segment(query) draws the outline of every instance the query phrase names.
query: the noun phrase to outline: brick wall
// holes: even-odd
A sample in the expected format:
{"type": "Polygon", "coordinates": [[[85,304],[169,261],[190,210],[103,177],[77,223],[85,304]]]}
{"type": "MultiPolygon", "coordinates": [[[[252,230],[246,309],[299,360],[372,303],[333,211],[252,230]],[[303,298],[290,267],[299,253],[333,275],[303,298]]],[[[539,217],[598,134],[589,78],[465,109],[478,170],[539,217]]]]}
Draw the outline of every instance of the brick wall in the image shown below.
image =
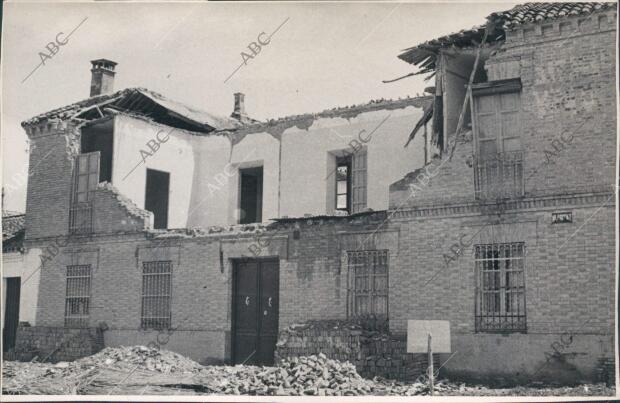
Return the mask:
{"type": "Polygon", "coordinates": [[[63,327],[66,289],[66,266],[72,264],[90,264],[92,269],[91,282],[90,327],[105,321],[109,329],[106,333],[106,345],[148,344],[154,336],[151,332],[140,330],[142,263],[155,260],[172,260],[172,327],[177,328],[167,346],[204,362],[223,362],[230,359],[230,337],[232,310],[232,272],[234,259],[258,257],[277,257],[280,263],[280,297],[279,328],[283,329],[291,324],[314,319],[346,319],[347,289],[347,271],[343,259],[343,251],[361,248],[390,250],[391,260],[396,258],[397,233],[383,229],[376,231],[378,224],[387,217],[384,212],[363,217],[303,220],[299,223],[284,223],[265,230],[255,226],[245,226],[202,233],[169,233],[161,239],[161,232],[143,233],[98,234],[91,237],[72,238],[54,259],[47,261],[42,269],[37,316],[37,324],[63,327]]]}
{"type": "Polygon", "coordinates": [[[47,362],[70,361],[89,355],[97,353],[103,348],[103,330],[96,328],[89,328],[73,329],[57,327],[37,326],[32,327],[28,326],[19,326],[17,332],[17,338],[15,350],[18,360],[29,361],[38,356],[39,361],[47,362]]]}
{"type": "Polygon", "coordinates": [[[73,126],[64,122],[57,122],[26,128],[30,140],[29,173],[27,192],[25,226],[26,224],[26,241],[34,239],[67,234],[69,225],[69,213],[73,159],[79,151],[78,132],[73,126]]]}
{"type": "MultiPolygon", "coordinates": [[[[320,320],[300,325],[292,326],[280,332],[276,355],[277,360],[285,359],[289,357],[315,355],[322,353],[329,358],[354,364],[358,373],[363,376],[369,378],[379,376],[384,378],[410,382],[427,371],[428,365],[428,354],[414,354],[406,352],[406,342],[403,338],[397,339],[385,333],[363,331],[357,327],[342,321],[320,320]]],[[[435,356],[434,361],[439,358],[435,356]]]]}
{"type": "Polygon", "coordinates": [[[397,261],[390,268],[390,330],[403,335],[408,319],[450,320],[454,356],[444,368],[449,377],[487,381],[499,378],[525,383],[536,379],[570,383],[596,379],[600,361],[614,356],[615,256],[614,195],[615,181],[616,121],[615,70],[615,11],[593,13],[589,19],[578,17],[562,18],[550,24],[524,26],[508,33],[508,41],[485,63],[490,81],[519,77],[522,84],[522,142],[525,153],[525,197],[498,201],[479,202],[474,199],[473,138],[470,130],[459,136],[452,160],[446,153],[425,169],[416,171],[391,186],[390,206],[395,209],[390,226],[400,230],[397,261]],[[527,333],[492,334],[475,332],[475,268],[473,244],[524,242],[526,246],[525,278],[527,333]],[[572,223],[552,224],[552,213],[572,212],[572,223]],[[568,333],[572,343],[556,352],[558,340],[568,333]]]}
{"type": "MultiPolygon", "coordinates": [[[[528,25],[507,33],[506,43],[485,64],[490,80],[520,77],[522,85],[521,99],[522,109],[522,142],[524,153],[525,197],[534,197],[563,194],[607,191],[615,185],[616,109],[615,79],[615,63],[616,11],[595,12],[585,20],[581,17],[562,18],[550,24],[528,25]]],[[[473,139],[470,131],[462,134],[456,143],[456,151],[449,162],[447,154],[424,170],[410,174],[390,187],[390,208],[420,206],[441,203],[466,203],[474,201],[473,139]],[[409,185],[416,185],[419,189],[412,192],[409,185]],[[433,176],[430,180],[419,173],[433,176]]]]}

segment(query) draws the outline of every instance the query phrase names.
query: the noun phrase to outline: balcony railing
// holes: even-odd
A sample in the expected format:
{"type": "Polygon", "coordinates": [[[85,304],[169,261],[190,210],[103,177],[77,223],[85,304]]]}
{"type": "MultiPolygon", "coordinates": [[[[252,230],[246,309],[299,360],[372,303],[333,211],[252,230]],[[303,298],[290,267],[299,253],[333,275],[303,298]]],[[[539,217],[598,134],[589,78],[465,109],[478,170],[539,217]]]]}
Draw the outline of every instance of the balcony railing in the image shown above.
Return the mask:
{"type": "Polygon", "coordinates": [[[476,157],[475,164],[475,191],[476,199],[483,200],[504,199],[509,198],[520,197],[524,195],[524,184],[523,167],[524,163],[522,151],[513,151],[496,154],[492,156],[476,157]]]}
{"type": "Polygon", "coordinates": [[[92,202],[80,202],[72,205],[70,209],[69,232],[72,235],[90,235],[93,231],[92,202]]]}

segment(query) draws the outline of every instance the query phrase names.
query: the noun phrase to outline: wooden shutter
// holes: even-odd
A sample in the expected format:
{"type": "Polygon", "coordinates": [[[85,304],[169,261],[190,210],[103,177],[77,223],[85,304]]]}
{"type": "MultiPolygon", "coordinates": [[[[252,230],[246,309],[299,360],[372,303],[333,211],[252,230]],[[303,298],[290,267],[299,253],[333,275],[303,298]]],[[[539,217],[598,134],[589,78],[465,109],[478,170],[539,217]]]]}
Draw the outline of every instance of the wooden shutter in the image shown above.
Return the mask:
{"type": "Polygon", "coordinates": [[[99,182],[100,156],[100,151],[89,153],[79,154],[76,159],[76,164],[74,174],[74,179],[72,199],[72,204],[70,209],[69,226],[69,230],[71,234],[84,234],[91,233],[93,229],[92,210],[92,192],[96,189],[99,182]]]}
{"type": "Polygon", "coordinates": [[[483,159],[496,158],[498,153],[517,151],[521,150],[520,92],[510,92],[506,93],[487,95],[483,95],[475,97],[475,127],[479,157],[483,159]]]}
{"type": "Polygon", "coordinates": [[[99,182],[100,156],[100,151],[83,154],[79,154],[77,157],[76,176],[74,186],[74,203],[81,203],[91,201],[91,192],[96,189],[99,182]]]}
{"type": "Polygon", "coordinates": [[[352,198],[351,196],[352,206],[351,213],[356,213],[364,210],[367,206],[367,149],[362,149],[352,154],[352,179],[351,184],[352,198]]]}

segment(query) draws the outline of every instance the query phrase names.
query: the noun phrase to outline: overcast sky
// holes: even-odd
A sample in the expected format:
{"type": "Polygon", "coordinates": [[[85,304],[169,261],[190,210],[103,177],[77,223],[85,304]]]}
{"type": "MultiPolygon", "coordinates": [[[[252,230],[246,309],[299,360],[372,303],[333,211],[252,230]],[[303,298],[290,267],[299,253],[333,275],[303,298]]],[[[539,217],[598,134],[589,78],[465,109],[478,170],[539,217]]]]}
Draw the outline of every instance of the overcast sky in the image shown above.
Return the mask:
{"type": "Polygon", "coordinates": [[[118,62],[114,88],[145,87],[177,100],[217,114],[230,115],[233,105],[233,92],[246,93],[246,110],[250,116],[261,120],[367,102],[372,99],[405,97],[423,93],[425,87],[433,84],[418,76],[383,85],[382,80],[398,77],[413,71],[413,67],[397,58],[401,50],[442,35],[481,24],[491,12],[511,8],[515,3],[333,3],[161,3],[155,4],[98,2],[94,3],[26,2],[4,3],[2,31],[2,136],[3,184],[12,183],[13,191],[6,190],[5,209],[24,211],[26,188],[16,177],[27,165],[26,136],[19,123],[40,113],[87,98],[90,86],[90,59],[105,58],[118,62]],[[227,77],[243,62],[241,55],[262,31],[269,35],[285,21],[270,43],[244,65],[226,82],[227,77]],[[54,56],[38,68],[26,81],[21,82],[41,61],[40,52],[62,32],[61,39],[83,22],[54,56]]]}

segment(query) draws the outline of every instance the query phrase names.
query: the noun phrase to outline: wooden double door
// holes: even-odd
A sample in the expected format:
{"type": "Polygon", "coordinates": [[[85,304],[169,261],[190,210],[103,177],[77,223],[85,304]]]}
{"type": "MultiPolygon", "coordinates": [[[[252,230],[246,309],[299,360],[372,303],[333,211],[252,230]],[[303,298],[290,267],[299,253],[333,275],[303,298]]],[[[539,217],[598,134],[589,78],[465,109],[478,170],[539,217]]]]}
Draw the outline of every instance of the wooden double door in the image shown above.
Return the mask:
{"type": "Polygon", "coordinates": [[[255,259],[249,260],[236,261],[234,265],[233,312],[233,334],[232,357],[235,364],[273,365],[274,361],[274,356],[278,333],[279,297],[279,264],[277,259],[255,259]]]}

